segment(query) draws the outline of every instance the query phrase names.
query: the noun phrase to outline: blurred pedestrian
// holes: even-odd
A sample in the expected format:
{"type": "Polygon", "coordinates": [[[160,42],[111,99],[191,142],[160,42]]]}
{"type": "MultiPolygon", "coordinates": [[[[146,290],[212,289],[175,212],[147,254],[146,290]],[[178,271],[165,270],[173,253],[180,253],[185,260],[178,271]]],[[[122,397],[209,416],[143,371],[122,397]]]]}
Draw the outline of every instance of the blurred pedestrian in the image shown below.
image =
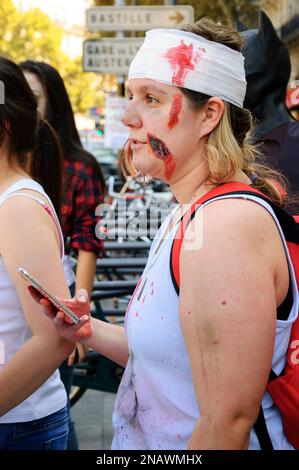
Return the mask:
{"type": "Polygon", "coordinates": [[[73,350],[73,344],[61,338],[43,317],[40,307],[28,297],[27,286],[18,274],[18,268],[23,267],[35,276],[56,295],[69,297],[69,291],[64,276],[62,261],[63,253],[63,238],[59,222],[62,182],[62,154],[57,138],[49,125],[41,119],[37,110],[37,102],[19,67],[10,60],[0,57],[0,79],[5,89],[5,103],[0,105],[0,309],[0,337],[4,355],[0,368],[0,450],[64,450],[67,444],[68,425],[67,397],[57,369],[61,362],[73,350]]]}

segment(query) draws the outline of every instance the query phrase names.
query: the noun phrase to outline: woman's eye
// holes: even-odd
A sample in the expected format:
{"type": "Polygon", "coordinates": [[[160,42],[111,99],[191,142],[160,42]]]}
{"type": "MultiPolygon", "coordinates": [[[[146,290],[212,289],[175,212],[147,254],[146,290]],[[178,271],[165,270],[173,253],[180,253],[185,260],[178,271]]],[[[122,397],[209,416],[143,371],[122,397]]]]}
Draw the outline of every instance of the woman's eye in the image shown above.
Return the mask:
{"type": "Polygon", "coordinates": [[[156,98],[151,95],[147,95],[146,98],[146,102],[150,104],[153,103],[157,103],[158,101],[156,98]]]}
{"type": "Polygon", "coordinates": [[[133,96],[132,95],[128,95],[127,98],[127,99],[131,101],[133,98],[133,96]]]}

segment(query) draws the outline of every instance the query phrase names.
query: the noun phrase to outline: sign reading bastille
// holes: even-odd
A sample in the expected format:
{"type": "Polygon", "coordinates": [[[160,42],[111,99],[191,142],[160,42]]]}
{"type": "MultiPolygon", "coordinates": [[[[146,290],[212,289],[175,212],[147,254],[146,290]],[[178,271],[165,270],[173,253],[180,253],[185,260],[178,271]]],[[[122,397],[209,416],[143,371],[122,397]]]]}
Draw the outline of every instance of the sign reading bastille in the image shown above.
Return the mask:
{"type": "Polygon", "coordinates": [[[181,28],[194,21],[194,12],[193,7],[186,5],[180,6],[128,6],[95,7],[87,10],[87,29],[92,32],[101,31],[145,31],[154,28],[181,28]]]}

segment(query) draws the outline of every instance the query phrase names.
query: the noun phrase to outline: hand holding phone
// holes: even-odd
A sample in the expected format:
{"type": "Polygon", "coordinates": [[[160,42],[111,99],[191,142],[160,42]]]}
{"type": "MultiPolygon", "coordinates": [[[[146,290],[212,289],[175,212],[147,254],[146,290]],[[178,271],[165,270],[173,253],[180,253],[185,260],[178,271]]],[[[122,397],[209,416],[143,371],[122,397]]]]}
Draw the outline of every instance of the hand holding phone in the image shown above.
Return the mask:
{"type": "Polygon", "coordinates": [[[18,270],[18,272],[22,278],[28,282],[45,298],[57,309],[63,311],[67,317],[74,323],[77,324],[80,322],[80,318],[67,306],[62,302],[47,289],[35,278],[26,271],[25,269],[20,267],[18,270]]]}

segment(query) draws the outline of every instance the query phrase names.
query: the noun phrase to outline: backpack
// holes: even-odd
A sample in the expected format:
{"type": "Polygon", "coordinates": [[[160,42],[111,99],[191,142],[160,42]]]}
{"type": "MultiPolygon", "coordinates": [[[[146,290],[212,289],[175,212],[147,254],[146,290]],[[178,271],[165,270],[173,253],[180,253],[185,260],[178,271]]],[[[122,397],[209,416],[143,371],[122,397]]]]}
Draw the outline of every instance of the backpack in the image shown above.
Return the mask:
{"type": "MultiPolygon", "coordinates": [[[[180,279],[179,264],[181,249],[185,232],[189,224],[194,217],[199,206],[204,203],[212,201],[223,195],[232,197],[236,194],[253,195],[265,200],[272,208],[279,222],[286,240],[297,283],[299,287],[299,217],[294,217],[268,199],[263,193],[248,185],[241,183],[225,183],[213,189],[194,203],[182,218],[172,245],[170,260],[170,271],[175,290],[179,294],[180,279]]],[[[267,387],[268,392],[281,414],[285,434],[292,446],[299,450],[299,316],[293,324],[287,352],[285,367],[279,377],[271,370],[267,387]]],[[[274,450],[267,429],[262,408],[260,407],[259,417],[254,427],[262,450],[274,450]]],[[[293,301],[291,287],[289,292],[280,309],[284,314],[286,320],[293,301]]]]}

